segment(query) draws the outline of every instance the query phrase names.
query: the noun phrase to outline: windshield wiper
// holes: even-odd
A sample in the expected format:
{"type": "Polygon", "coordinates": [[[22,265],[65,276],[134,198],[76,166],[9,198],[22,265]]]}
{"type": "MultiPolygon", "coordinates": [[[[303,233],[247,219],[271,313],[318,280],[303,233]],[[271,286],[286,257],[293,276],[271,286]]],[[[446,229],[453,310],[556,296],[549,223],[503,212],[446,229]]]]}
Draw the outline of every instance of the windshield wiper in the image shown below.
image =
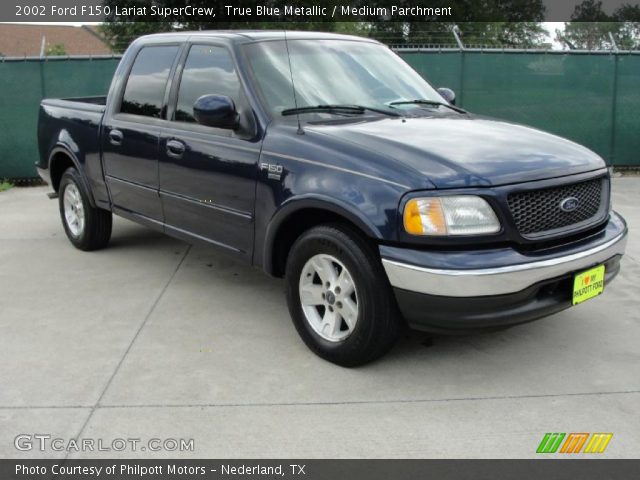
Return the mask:
{"type": "Polygon", "coordinates": [[[410,100],[394,101],[389,103],[390,106],[400,105],[415,104],[420,105],[439,106],[443,106],[451,109],[459,113],[468,113],[468,112],[458,107],[456,107],[450,104],[433,100],[423,99],[413,99],[415,100],[410,100]]]}
{"type": "Polygon", "coordinates": [[[369,111],[395,117],[401,116],[401,114],[390,110],[376,108],[358,105],[341,105],[325,104],[323,105],[309,106],[285,109],[280,113],[284,116],[292,115],[301,113],[324,112],[332,113],[363,114],[367,111],[369,111]]]}

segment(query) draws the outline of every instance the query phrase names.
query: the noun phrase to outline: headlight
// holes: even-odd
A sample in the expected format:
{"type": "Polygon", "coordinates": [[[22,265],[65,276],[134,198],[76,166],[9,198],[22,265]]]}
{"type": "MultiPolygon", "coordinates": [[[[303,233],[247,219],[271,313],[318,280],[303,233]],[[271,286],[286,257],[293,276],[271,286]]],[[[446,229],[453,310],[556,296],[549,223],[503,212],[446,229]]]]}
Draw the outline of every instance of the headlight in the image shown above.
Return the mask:
{"type": "Polygon", "coordinates": [[[496,233],[500,231],[501,226],[493,210],[487,202],[481,197],[469,195],[459,195],[457,196],[425,197],[412,199],[405,205],[403,217],[405,230],[412,235],[434,236],[455,235],[475,235],[496,233]]]}

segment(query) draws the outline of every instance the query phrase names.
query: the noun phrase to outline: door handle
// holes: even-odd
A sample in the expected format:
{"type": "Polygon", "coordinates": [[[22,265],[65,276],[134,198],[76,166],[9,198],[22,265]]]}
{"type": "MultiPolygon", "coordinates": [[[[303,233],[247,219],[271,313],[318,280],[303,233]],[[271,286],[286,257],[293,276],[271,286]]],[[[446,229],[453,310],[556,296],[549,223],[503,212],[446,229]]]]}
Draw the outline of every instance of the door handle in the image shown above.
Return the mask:
{"type": "Polygon", "coordinates": [[[114,145],[121,145],[123,140],[123,133],[118,130],[114,129],[109,132],[109,135],[110,143],[114,145]]]}
{"type": "Polygon", "coordinates": [[[166,144],[166,151],[168,156],[175,158],[181,159],[186,149],[185,144],[177,140],[169,140],[166,144]]]}

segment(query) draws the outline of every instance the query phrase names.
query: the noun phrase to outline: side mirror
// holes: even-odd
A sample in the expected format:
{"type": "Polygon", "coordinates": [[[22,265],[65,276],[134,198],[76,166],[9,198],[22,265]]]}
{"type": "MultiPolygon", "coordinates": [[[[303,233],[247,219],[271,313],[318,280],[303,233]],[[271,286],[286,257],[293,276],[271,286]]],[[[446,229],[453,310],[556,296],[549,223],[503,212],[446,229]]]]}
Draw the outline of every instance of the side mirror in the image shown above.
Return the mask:
{"type": "Polygon", "coordinates": [[[437,91],[446,101],[453,105],[455,105],[455,93],[452,89],[441,87],[443,88],[438,88],[437,91]]]}
{"type": "Polygon", "coordinates": [[[218,128],[236,130],[239,125],[239,116],[234,103],[230,97],[223,95],[210,94],[199,97],[195,102],[193,108],[194,117],[199,124],[218,128]]]}

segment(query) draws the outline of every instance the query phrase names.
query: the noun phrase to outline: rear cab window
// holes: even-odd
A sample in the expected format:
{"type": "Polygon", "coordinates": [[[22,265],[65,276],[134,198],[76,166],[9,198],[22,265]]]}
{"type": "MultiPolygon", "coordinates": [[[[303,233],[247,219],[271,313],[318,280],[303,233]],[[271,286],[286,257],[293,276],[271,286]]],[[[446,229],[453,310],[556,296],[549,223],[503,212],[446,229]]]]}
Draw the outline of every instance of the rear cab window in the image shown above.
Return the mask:
{"type": "Polygon", "coordinates": [[[175,45],[168,46],[154,46],[144,47],[139,51],[133,64],[125,87],[120,109],[120,113],[156,118],[162,118],[164,114],[164,103],[166,87],[173,64],[180,47],[175,45]]]}

